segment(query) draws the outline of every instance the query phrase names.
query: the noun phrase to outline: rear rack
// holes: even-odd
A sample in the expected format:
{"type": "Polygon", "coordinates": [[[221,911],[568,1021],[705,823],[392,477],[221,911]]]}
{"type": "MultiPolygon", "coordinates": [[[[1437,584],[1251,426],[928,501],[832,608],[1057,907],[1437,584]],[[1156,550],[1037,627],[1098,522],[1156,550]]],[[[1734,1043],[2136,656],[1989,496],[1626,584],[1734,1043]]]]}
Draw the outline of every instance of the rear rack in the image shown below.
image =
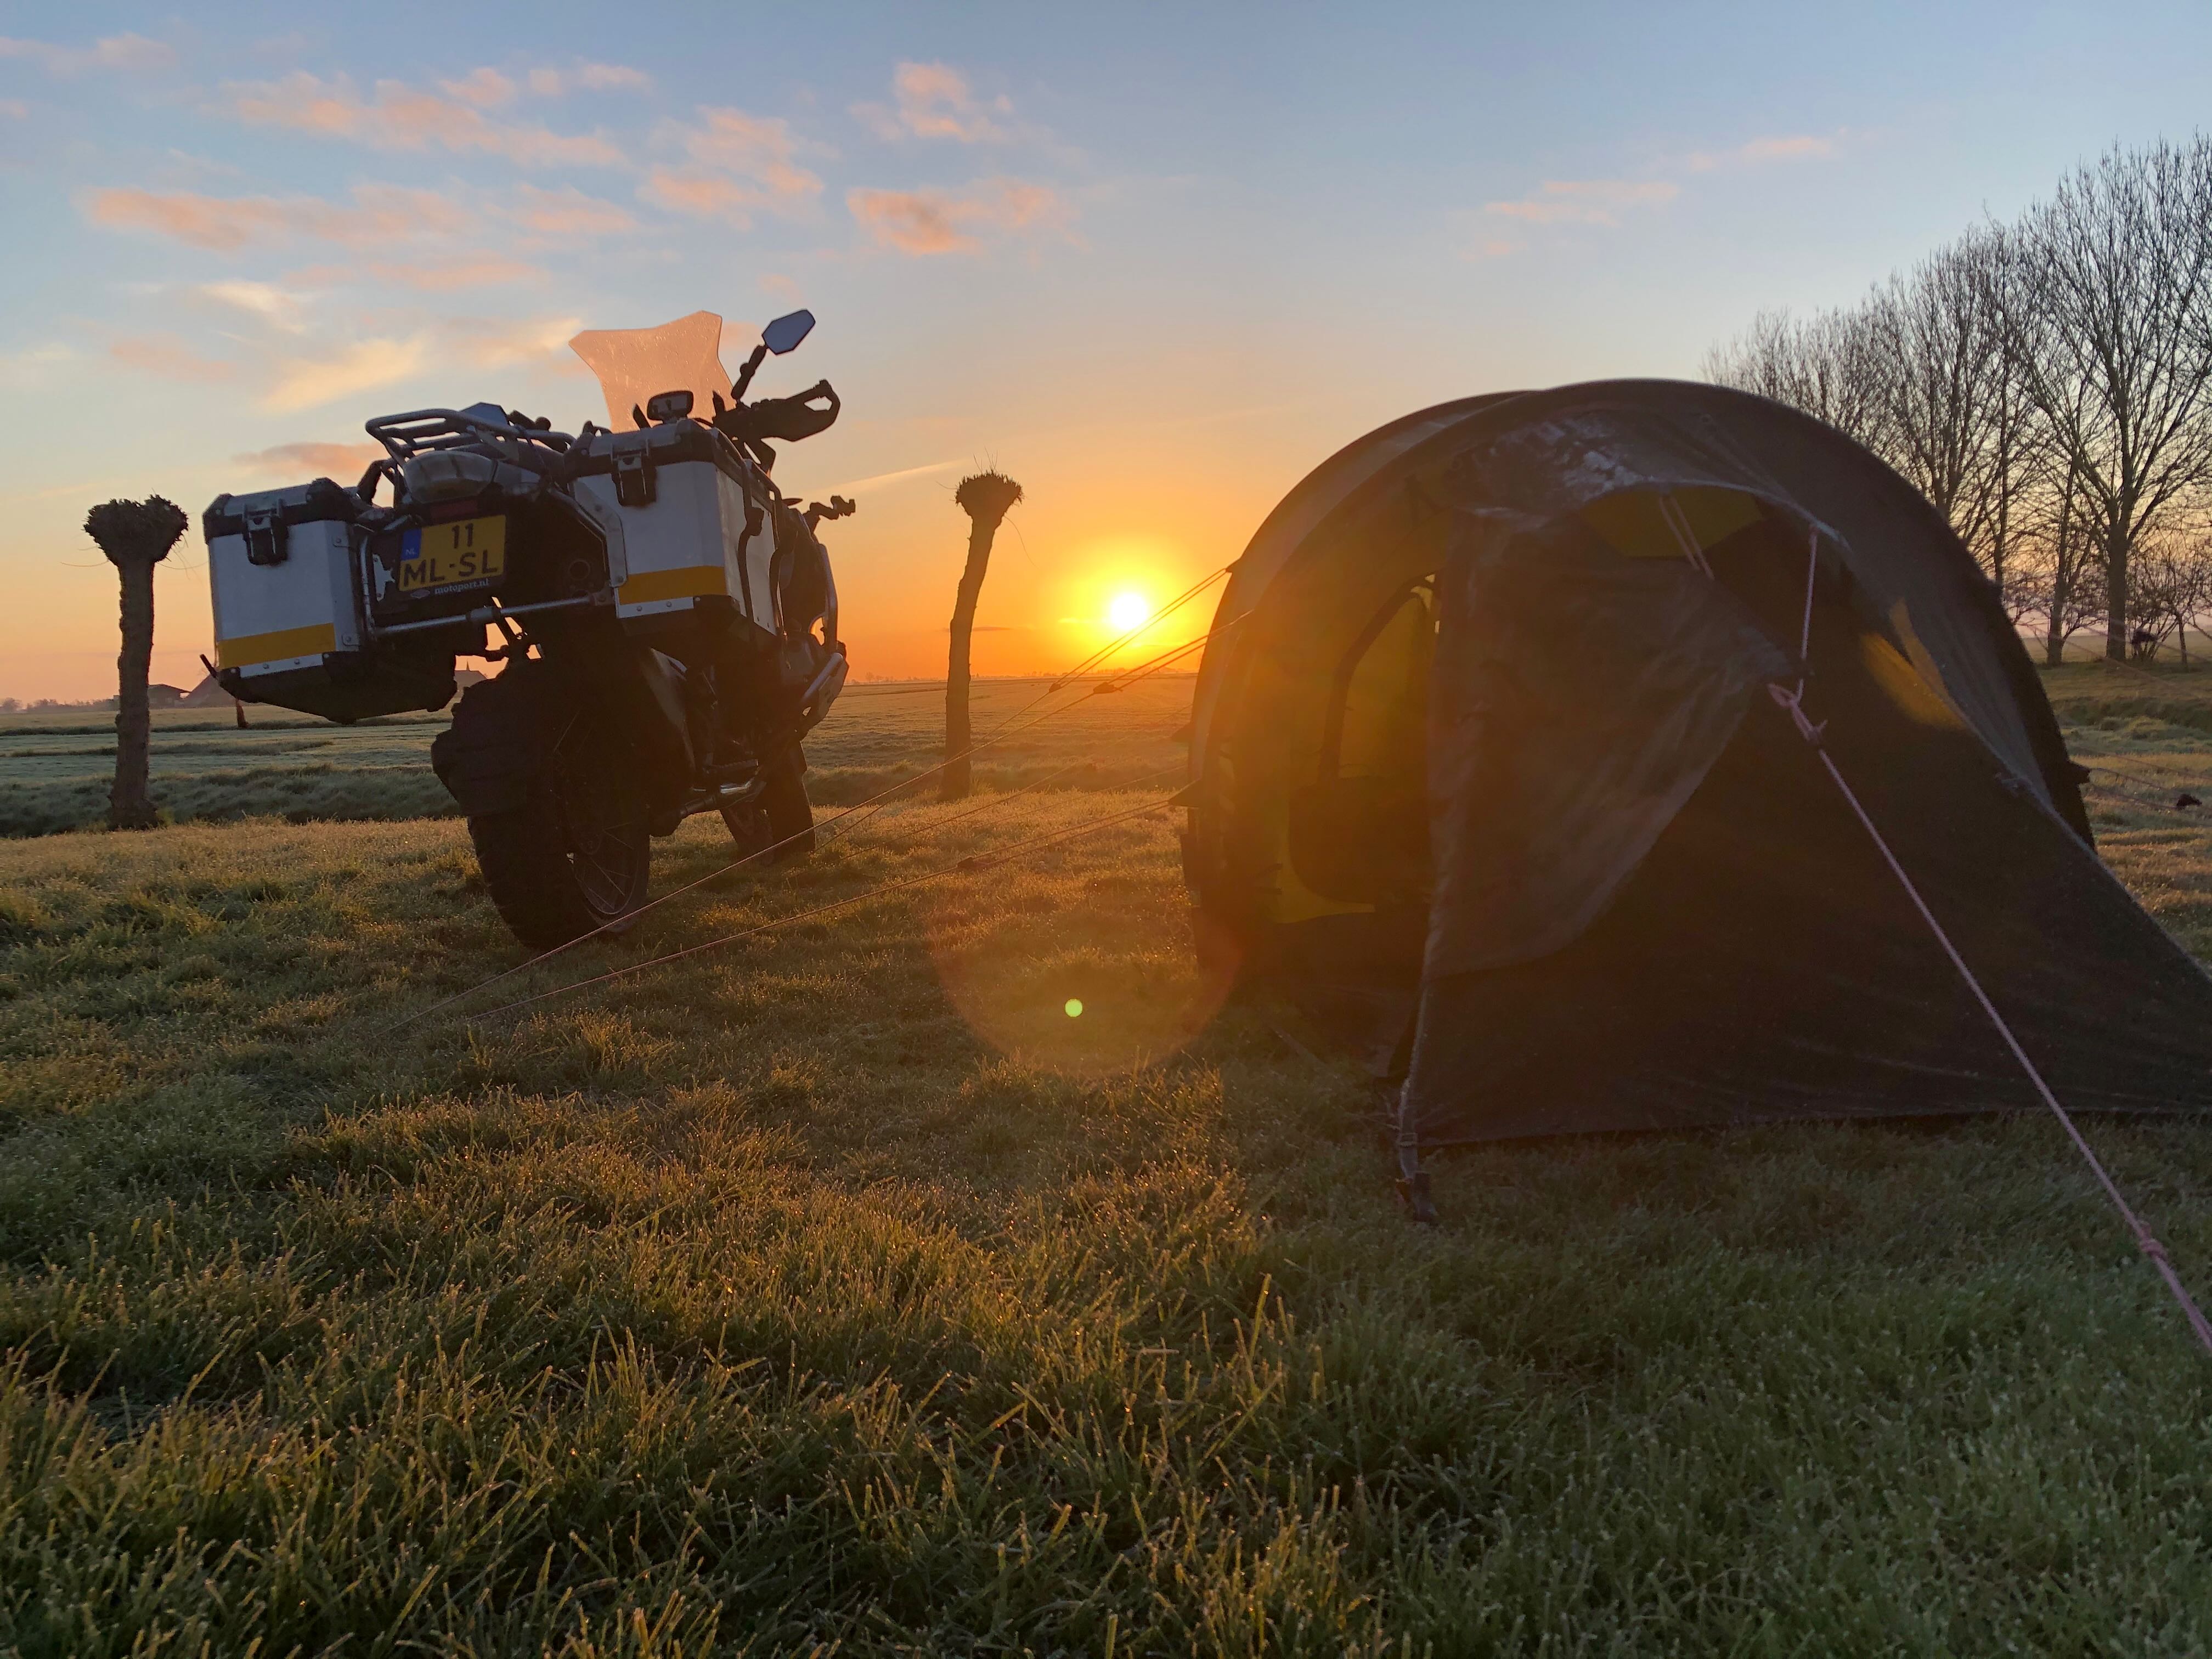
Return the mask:
{"type": "Polygon", "coordinates": [[[383,445],[392,459],[404,460],[423,453],[480,445],[489,441],[497,446],[532,445],[557,457],[575,441],[570,434],[512,425],[505,421],[491,421],[463,410],[428,409],[371,419],[364,424],[367,433],[383,445]]]}

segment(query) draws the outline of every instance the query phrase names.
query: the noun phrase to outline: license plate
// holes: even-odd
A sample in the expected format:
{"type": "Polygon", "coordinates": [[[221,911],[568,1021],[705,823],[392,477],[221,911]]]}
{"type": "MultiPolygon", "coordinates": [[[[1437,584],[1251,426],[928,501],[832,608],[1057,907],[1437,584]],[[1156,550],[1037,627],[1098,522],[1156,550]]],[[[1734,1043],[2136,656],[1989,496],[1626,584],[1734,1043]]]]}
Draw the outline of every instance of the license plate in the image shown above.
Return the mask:
{"type": "Polygon", "coordinates": [[[488,580],[503,574],[506,521],[502,515],[490,515],[435,525],[403,532],[396,585],[402,594],[416,594],[488,580]]]}

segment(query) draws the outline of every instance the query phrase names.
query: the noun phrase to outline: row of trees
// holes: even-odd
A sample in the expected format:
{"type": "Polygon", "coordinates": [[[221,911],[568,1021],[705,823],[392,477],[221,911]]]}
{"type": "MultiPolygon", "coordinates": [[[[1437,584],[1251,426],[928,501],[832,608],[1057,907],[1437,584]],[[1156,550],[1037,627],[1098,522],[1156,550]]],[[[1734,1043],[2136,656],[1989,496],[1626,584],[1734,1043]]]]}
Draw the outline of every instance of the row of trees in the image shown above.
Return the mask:
{"type": "Polygon", "coordinates": [[[1707,357],[1708,378],[1796,404],[1860,441],[1917,486],[1948,518],[1998,588],[2014,622],[2036,628],[2053,663],[2075,634],[2101,629],[2107,657],[2154,651],[2212,625],[2212,138],[2112,153],[2078,170],[2013,224],[1981,226],[1850,307],[1804,317],[1770,312],[1707,357]]]}

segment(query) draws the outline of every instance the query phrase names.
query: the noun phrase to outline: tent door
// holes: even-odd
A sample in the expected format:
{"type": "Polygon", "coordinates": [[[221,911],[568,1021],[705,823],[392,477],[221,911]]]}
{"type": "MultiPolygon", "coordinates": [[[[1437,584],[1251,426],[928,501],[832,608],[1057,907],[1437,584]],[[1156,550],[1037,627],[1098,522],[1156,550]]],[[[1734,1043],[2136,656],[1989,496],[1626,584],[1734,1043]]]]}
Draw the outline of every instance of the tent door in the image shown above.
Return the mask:
{"type": "Polygon", "coordinates": [[[1288,841],[1291,860],[1299,878],[1316,893],[1339,901],[1381,906],[1425,902],[1427,881],[1426,730],[1429,677],[1437,627],[1433,580],[1425,575],[1390,596],[1357,637],[1335,671],[1315,781],[1292,793],[1289,804],[1288,841]]]}

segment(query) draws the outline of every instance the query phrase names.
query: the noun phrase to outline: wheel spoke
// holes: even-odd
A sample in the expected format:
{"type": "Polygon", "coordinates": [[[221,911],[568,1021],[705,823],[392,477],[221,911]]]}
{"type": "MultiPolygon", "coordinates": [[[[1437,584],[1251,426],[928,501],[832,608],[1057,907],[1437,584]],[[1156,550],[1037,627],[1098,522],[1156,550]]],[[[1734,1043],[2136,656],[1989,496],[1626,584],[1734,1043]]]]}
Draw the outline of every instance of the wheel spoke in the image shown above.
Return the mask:
{"type": "Polygon", "coordinates": [[[565,742],[555,756],[553,772],[555,805],[562,820],[568,860],[586,902],[595,913],[611,918],[629,906],[638,897],[642,867],[649,854],[649,842],[642,832],[642,820],[635,816],[616,817],[618,809],[593,768],[589,752],[579,756],[565,742]]]}

